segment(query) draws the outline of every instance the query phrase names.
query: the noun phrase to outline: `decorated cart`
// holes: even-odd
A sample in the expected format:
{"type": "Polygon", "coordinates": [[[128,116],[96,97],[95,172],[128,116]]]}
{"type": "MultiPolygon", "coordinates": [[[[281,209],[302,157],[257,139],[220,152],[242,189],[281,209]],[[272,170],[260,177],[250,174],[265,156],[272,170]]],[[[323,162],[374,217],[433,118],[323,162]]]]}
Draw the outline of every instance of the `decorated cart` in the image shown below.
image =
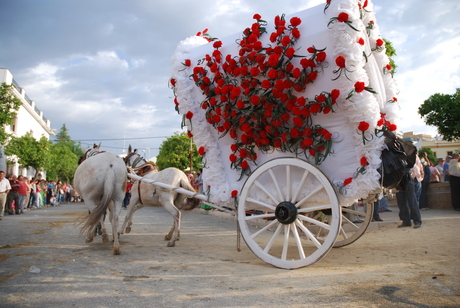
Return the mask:
{"type": "Polygon", "coordinates": [[[206,30],[181,42],[173,58],[171,85],[174,91],[176,110],[183,115],[183,123],[203,158],[205,165],[203,173],[204,193],[200,198],[227,208],[235,208],[241,233],[248,247],[262,260],[277,267],[292,269],[307,266],[321,259],[332,247],[347,245],[362,235],[371,220],[372,210],[371,202],[364,202],[365,212],[355,205],[360,200],[372,199],[381,190],[381,153],[384,146],[383,130],[394,131],[398,107],[395,84],[392,77],[393,69],[385,52],[385,43],[380,35],[371,1],[345,0],[330,0],[323,4],[289,16],[280,15],[269,21],[255,13],[253,23],[239,33],[221,40],[213,38],[206,30]],[[363,223],[354,223],[351,214],[365,219],[363,223]]]}

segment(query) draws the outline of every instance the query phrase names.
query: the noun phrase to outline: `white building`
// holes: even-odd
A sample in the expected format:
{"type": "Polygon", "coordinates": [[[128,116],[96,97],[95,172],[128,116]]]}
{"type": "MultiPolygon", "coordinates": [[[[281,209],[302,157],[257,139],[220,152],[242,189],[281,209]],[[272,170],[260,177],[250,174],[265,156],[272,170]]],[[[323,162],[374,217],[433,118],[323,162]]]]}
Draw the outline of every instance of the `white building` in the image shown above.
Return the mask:
{"type": "MultiPolygon", "coordinates": [[[[6,132],[14,135],[20,137],[27,133],[31,133],[31,136],[38,140],[44,135],[48,140],[50,135],[54,135],[54,129],[51,129],[50,121],[43,116],[43,112],[37,108],[35,102],[26,95],[25,89],[21,88],[13,78],[12,74],[8,69],[0,68],[0,83],[12,84],[13,93],[17,98],[21,100],[22,104],[17,112],[17,115],[12,126],[6,127],[6,132]]],[[[11,174],[19,175],[21,174],[30,178],[35,175],[35,169],[27,170],[16,163],[14,165],[10,166],[5,170],[6,174],[11,174]]]]}

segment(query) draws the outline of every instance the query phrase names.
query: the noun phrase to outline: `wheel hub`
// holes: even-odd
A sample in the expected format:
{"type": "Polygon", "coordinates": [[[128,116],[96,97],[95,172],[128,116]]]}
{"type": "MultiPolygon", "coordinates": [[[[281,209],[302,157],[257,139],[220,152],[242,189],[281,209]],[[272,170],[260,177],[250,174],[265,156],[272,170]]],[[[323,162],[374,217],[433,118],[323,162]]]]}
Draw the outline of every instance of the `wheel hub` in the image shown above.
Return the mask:
{"type": "Polygon", "coordinates": [[[275,216],[280,223],[285,224],[289,224],[293,223],[296,219],[298,214],[298,211],[296,207],[293,203],[287,201],[283,201],[277,205],[275,212],[275,216]]]}

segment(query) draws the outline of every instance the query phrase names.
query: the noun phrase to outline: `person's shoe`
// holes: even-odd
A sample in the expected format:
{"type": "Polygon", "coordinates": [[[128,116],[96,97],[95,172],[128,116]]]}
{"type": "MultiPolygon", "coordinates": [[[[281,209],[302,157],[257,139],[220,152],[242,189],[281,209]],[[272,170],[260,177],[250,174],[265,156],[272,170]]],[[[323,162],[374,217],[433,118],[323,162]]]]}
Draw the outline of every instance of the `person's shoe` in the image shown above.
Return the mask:
{"type": "Polygon", "coordinates": [[[373,218],[372,221],[374,222],[379,221],[383,221],[383,219],[379,218],[373,218]]]}
{"type": "Polygon", "coordinates": [[[380,210],[377,212],[382,213],[384,212],[384,210],[380,210]]]}
{"type": "Polygon", "coordinates": [[[20,215],[20,212],[17,212],[14,214],[19,215],[20,215]]]}
{"type": "Polygon", "coordinates": [[[385,209],[384,212],[391,212],[393,211],[389,209],[385,209]]]}
{"type": "Polygon", "coordinates": [[[421,224],[414,224],[414,228],[420,228],[421,226],[421,224]]]}
{"type": "Polygon", "coordinates": [[[354,223],[363,223],[364,221],[359,219],[354,221],[352,222],[354,223]]]}
{"type": "Polygon", "coordinates": [[[411,227],[411,224],[406,224],[402,223],[401,225],[398,225],[398,228],[411,227]]]}

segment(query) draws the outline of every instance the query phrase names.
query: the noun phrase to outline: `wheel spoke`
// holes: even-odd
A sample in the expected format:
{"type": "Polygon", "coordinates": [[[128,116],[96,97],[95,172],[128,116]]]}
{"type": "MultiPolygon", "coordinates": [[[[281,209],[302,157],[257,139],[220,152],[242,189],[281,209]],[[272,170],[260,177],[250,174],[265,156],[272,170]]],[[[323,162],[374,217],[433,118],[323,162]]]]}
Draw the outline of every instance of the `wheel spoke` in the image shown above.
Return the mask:
{"type": "Polygon", "coordinates": [[[248,202],[249,202],[260,205],[269,209],[272,211],[275,211],[276,207],[273,206],[266,203],[262,201],[260,201],[250,197],[249,197],[245,200],[248,202]]]}
{"type": "Polygon", "coordinates": [[[342,210],[344,212],[345,212],[359,216],[364,217],[366,216],[366,213],[362,212],[361,212],[347,208],[343,207],[342,210]]]}
{"type": "Polygon", "coordinates": [[[286,165],[286,199],[284,200],[290,200],[291,198],[291,167],[290,165],[286,165]]]}
{"type": "Polygon", "coordinates": [[[317,248],[319,248],[322,246],[321,244],[311,232],[304,226],[303,225],[298,219],[295,223],[297,227],[302,230],[307,237],[312,241],[317,248]]]}
{"type": "Polygon", "coordinates": [[[274,183],[278,194],[278,198],[281,200],[285,199],[284,198],[283,194],[282,193],[277,180],[274,174],[272,169],[269,169],[269,173],[272,179],[273,183],[274,183]]]}
{"type": "Polygon", "coordinates": [[[263,191],[273,200],[275,204],[278,204],[282,201],[280,200],[276,199],[271,193],[267,191],[263,185],[258,181],[253,182],[263,191]]]}
{"type": "Polygon", "coordinates": [[[274,213],[270,213],[268,214],[263,214],[247,216],[245,218],[246,221],[257,219],[266,218],[270,218],[275,217],[275,214],[274,213]]]}
{"type": "Polygon", "coordinates": [[[322,190],[323,188],[324,190],[324,187],[320,185],[321,186],[316,187],[316,189],[312,191],[312,192],[297,203],[296,206],[299,207],[309,199],[315,194],[322,190]]]}
{"type": "Polygon", "coordinates": [[[255,233],[251,235],[252,240],[253,239],[262,233],[266,231],[279,221],[275,220],[274,220],[271,222],[266,226],[255,233]]]}
{"type": "MultiPolygon", "coordinates": [[[[330,204],[326,204],[324,205],[315,206],[311,207],[299,208],[298,211],[300,213],[305,213],[309,212],[318,211],[329,209],[331,209],[332,205],[330,204]]],[[[296,206],[297,208],[297,203],[296,206]]]]}
{"type": "Polygon", "coordinates": [[[344,215],[342,215],[342,219],[343,219],[349,224],[354,227],[354,228],[359,229],[359,226],[358,226],[351,221],[344,215]]]}
{"type": "Polygon", "coordinates": [[[288,252],[289,236],[290,230],[289,225],[284,225],[284,236],[283,247],[281,259],[284,260],[286,260],[287,252],[288,252]]]}
{"type": "Polygon", "coordinates": [[[295,201],[298,197],[300,193],[304,187],[305,186],[305,182],[309,174],[309,171],[307,170],[305,170],[303,175],[302,178],[301,182],[296,191],[292,199],[291,198],[291,202],[295,202],[295,201]]]}
{"type": "Polygon", "coordinates": [[[298,233],[297,228],[295,224],[291,224],[291,230],[297,245],[298,250],[300,258],[303,259],[305,258],[305,253],[303,249],[300,237],[298,233]]]}
{"type": "Polygon", "coordinates": [[[344,230],[343,227],[340,227],[340,229],[339,233],[342,234],[345,239],[348,239],[348,236],[344,230]]]}
{"type": "Polygon", "coordinates": [[[281,230],[282,226],[282,224],[279,224],[277,228],[271,238],[264,249],[264,252],[268,253],[268,252],[271,248],[276,238],[279,234],[281,230]]]}
{"type": "Polygon", "coordinates": [[[312,218],[300,215],[299,214],[298,219],[309,222],[313,224],[321,227],[327,230],[330,230],[331,226],[327,224],[317,220],[312,219],[312,218]]]}

